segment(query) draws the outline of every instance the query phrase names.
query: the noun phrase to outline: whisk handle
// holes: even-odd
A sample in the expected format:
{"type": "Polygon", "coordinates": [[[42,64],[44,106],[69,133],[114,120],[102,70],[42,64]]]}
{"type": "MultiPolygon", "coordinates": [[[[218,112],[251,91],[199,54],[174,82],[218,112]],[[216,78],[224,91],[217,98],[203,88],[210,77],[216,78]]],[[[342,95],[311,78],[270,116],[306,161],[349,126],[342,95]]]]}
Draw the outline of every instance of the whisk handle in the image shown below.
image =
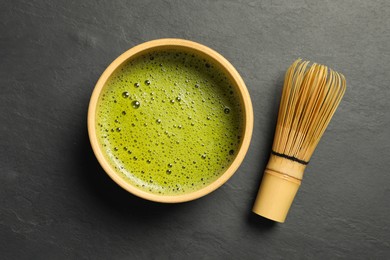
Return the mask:
{"type": "Polygon", "coordinates": [[[255,203],[253,207],[253,212],[266,218],[279,222],[283,223],[285,220],[291,205],[297,192],[300,185],[301,181],[285,175],[266,169],[264,173],[263,178],[255,203]]]}
{"type": "Polygon", "coordinates": [[[269,162],[265,170],[259,191],[252,210],[255,213],[271,220],[283,223],[285,220],[291,205],[299,188],[305,167],[306,166],[293,161],[273,155],[271,155],[269,162]]]}

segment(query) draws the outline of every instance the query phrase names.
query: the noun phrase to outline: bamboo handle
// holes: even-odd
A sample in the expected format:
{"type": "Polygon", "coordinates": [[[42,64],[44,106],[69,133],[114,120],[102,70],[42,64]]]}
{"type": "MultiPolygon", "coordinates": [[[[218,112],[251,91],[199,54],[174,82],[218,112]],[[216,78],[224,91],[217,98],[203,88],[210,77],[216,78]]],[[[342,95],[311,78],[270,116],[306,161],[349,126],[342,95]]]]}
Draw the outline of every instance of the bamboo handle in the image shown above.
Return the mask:
{"type": "Polygon", "coordinates": [[[272,154],[265,170],[259,191],[252,210],[255,213],[271,220],[283,223],[285,220],[291,205],[298,190],[302,179],[305,167],[306,166],[293,161],[273,155],[272,154]]]}

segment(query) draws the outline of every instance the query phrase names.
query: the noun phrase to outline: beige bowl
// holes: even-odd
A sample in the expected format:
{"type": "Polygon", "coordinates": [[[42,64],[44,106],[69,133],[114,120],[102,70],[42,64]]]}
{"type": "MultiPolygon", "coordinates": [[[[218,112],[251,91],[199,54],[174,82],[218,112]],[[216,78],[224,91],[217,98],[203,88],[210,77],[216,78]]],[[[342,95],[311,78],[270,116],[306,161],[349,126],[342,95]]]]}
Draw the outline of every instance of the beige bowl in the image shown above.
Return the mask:
{"type": "Polygon", "coordinates": [[[193,200],[201,197],[217,189],[229,179],[234,173],[242,162],[247,151],[250,143],[253,127],[253,111],[250,97],[244,82],[233,66],[222,56],[213,50],[205,46],[191,41],[179,39],[160,39],[147,42],[134,47],[124,53],[111,63],[101,76],[96,85],[91,97],[88,112],[88,129],[90,141],[94,152],[100,164],[108,175],[119,185],[126,190],[139,197],[153,201],[167,203],[175,203],[193,200]],[[164,49],[172,49],[189,51],[197,55],[204,56],[218,63],[232,82],[232,86],[238,90],[243,109],[244,124],[241,145],[235,158],[232,163],[219,178],[202,189],[194,191],[190,193],[179,195],[160,195],[147,192],[125,181],[109,163],[103,153],[104,152],[99,145],[96,130],[96,115],[97,103],[102,90],[110,76],[117,68],[130,59],[141,54],[164,49]]]}

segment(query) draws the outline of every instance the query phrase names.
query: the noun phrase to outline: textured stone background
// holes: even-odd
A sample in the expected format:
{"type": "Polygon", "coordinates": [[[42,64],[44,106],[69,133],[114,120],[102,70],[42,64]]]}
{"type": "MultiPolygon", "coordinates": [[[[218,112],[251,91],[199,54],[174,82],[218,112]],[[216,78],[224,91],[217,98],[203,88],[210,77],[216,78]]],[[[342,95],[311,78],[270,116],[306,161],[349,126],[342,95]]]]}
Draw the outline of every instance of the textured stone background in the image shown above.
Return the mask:
{"type": "Polygon", "coordinates": [[[207,1],[3,1],[0,6],[0,259],[64,259],[68,258],[115,259],[280,259],[330,259],[340,258],[363,259],[389,259],[390,255],[390,55],[390,6],[389,1],[207,1]],[[118,188],[104,173],[91,152],[86,129],[87,106],[94,84],[107,65],[120,54],[135,45],[154,38],[177,37],[200,42],[218,51],[233,63],[245,80],[253,101],[255,120],[253,139],[245,161],[228,183],[210,195],[193,202],[175,205],[158,204],[139,199],[118,188]],[[305,178],[285,224],[276,224],[251,213],[251,208],[270,150],[285,69],[298,57],[324,63],[345,74],[348,82],[347,92],[307,169],[305,178]]]}

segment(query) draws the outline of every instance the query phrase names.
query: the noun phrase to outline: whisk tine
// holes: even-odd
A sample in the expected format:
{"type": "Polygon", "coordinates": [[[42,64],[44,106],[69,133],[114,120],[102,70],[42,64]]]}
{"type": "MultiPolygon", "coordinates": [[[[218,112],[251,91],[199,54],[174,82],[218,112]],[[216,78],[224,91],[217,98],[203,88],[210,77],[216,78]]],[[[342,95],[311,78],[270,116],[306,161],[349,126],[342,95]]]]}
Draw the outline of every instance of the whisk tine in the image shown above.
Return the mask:
{"type": "Polygon", "coordinates": [[[281,103],[286,103],[286,106],[280,106],[278,117],[280,119],[280,123],[278,122],[275,136],[276,135],[279,135],[283,138],[275,138],[274,145],[274,151],[286,152],[283,150],[284,149],[290,133],[290,130],[284,127],[291,124],[291,119],[294,115],[295,111],[290,108],[295,106],[296,99],[294,97],[298,96],[300,91],[300,85],[301,85],[306,68],[309,63],[308,61],[304,62],[303,63],[301,59],[297,59],[289,69],[286,74],[286,78],[283,90],[281,103]]]}
{"type": "Polygon", "coordinates": [[[302,122],[298,131],[302,133],[302,137],[299,142],[295,142],[295,156],[305,158],[300,155],[306,150],[305,141],[308,140],[304,137],[310,136],[310,128],[311,122],[315,121],[318,111],[322,105],[321,102],[323,98],[326,94],[326,88],[327,66],[317,66],[317,75],[313,76],[318,78],[313,82],[311,90],[310,98],[308,100],[307,106],[303,115],[302,116],[302,122]]]}
{"type": "Polygon", "coordinates": [[[345,78],[332,70],[325,66],[314,63],[308,68],[309,62],[298,59],[287,69],[282,95],[274,141],[273,150],[278,153],[297,158],[301,160],[308,161],[335,111],[345,91],[345,78]]]}

